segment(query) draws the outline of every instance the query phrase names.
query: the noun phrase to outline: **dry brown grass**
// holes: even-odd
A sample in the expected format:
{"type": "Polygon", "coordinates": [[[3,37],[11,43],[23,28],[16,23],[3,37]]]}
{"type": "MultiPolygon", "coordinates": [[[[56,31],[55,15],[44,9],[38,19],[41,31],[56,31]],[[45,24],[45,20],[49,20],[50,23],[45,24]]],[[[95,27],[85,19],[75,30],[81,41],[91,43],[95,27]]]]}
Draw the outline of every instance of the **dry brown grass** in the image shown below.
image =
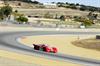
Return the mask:
{"type": "Polygon", "coordinates": [[[54,15],[58,14],[59,15],[68,15],[77,16],[75,15],[80,16],[85,16],[90,12],[76,10],[68,9],[62,9],[58,8],[60,9],[18,9],[19,12],[24,13],[27,15],[43,15],[49,12],[50,14],[54,15]]]}
{"type": "Polygon", "coordinates": [[[91,38],[90,39],[86,39],[78,41],[75,41],[71,43],[76,46],[85,48],[90,49],[96,50],[100,51],[100,40],[99,39],[91,38]]]}
{"type": "Polygon", "coordinates": [[[3,51],[3,50],[0,50],[0,60],[2,60],[0,62],[2,61],[4,63],[4,62],[8,64],[2,64],[0,66],[4,66],[5,65],[5,66],[32,66],[33,65],[33,66],[82,66],[82,65],[75,64],[70,62],[63,62],[63,61],[58,61],[58,60],[50,60],[50,59],[46,59],[47,58],[37,57],[37,56],[28,56],[28,55],[24,55],[24,54],[18,54],[18,53],[8,52],[8,51],[3,51]],[[19,63],[14,65],[13,63],[19,63]],[[12,61],[13,61],[13,62],[12,61]],[[11,62],[12,62],[12,63],[11,62]]]}

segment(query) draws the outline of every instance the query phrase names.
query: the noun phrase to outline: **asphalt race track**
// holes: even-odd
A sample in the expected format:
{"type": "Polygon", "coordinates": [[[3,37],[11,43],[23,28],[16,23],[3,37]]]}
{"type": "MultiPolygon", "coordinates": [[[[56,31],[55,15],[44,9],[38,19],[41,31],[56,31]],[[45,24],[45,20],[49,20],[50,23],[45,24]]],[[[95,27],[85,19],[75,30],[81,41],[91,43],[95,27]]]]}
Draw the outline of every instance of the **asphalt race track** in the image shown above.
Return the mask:
{"type": "Polygon", "coordinates": [[[1,32],[0,35],[0,49],[7,50],[8,51],[17,52],[17,53],[29,55],[34,56],[41,57],[53,60],[57,60],[67,62],[65,61],[70,62],[80,64],[87,66],[100,66],[100,60],[91,59],[87,58],[78,57],[73,55],[74,56],[70,55],[67,55],[59,53],[54,53],[56,54],[50,53],[46,53],[41,51],[37,51],[32,48],[34,47],[30,47],[22,44],[17,41],[17,38],[24,36],[30,36],[45,35],[55,35],[60,34],[58,35],[62,34],[69,35],[67,34],[74,35],[83,35],[83,34],[87,35],[92,34],[90,35],[95,35],[100,34],[100,32],[65,32],[61,31],[63,32],[59,31],[32,31],[34,32],[29,31],[31,32],[25,31],[21,32],[4,32],[6,33],[1,32]]]}

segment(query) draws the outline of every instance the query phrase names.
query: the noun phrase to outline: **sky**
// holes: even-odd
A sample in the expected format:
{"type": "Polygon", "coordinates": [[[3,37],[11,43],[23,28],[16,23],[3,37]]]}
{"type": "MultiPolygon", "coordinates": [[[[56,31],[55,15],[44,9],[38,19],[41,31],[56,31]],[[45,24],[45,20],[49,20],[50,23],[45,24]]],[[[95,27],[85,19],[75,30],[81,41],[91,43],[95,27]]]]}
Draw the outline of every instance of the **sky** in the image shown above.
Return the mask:
{"type": "Polygon", "coordinates": [[[93,6],[100,7],[100,0],[35,0],[43,3],[50,2],[63,2],[76,3],[80,3],[81,4],[93,6]]]}

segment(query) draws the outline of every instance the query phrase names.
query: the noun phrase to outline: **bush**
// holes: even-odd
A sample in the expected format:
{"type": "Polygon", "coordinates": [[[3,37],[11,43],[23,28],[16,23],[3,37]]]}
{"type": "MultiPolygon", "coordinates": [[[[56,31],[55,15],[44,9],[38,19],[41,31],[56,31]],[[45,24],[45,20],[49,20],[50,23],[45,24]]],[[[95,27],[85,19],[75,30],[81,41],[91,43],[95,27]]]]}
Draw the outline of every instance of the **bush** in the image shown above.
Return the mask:
{"type": "Polygon", "coordinates": [[[19,22],[19,23],[28,22],[28,18],[24,17],[25,16],[21,16],[15,19],[19,22]]]}
{"type": "Polygon", "coordinates": [[[84,25],[87,26],[91,26],[93,22],[90,20],[85,19],[83,22],[84,25]]]}
{"type": "Polygon", "coordinates": [[[86,26],[91,26],[93,23],[93,21],[86,18],[82,18],[82,17],[75,16],[74,19],[75,21],[82,22],[83,25],[86,26]]]}

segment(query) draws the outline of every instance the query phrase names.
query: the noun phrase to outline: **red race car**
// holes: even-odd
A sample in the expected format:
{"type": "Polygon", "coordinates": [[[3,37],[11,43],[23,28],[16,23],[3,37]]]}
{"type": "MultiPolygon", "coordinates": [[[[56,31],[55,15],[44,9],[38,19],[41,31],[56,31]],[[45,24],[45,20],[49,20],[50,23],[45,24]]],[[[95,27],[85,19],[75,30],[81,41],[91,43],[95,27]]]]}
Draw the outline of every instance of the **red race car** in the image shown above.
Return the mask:
{"type": "Polygon", "coordinates": [[[40,50],[41,51],[48,52],[57,53],[57,48],[55,47],[49,47],[43,44],[37,44],[39,45],[33,44],[35,50],[40,50]]]}

